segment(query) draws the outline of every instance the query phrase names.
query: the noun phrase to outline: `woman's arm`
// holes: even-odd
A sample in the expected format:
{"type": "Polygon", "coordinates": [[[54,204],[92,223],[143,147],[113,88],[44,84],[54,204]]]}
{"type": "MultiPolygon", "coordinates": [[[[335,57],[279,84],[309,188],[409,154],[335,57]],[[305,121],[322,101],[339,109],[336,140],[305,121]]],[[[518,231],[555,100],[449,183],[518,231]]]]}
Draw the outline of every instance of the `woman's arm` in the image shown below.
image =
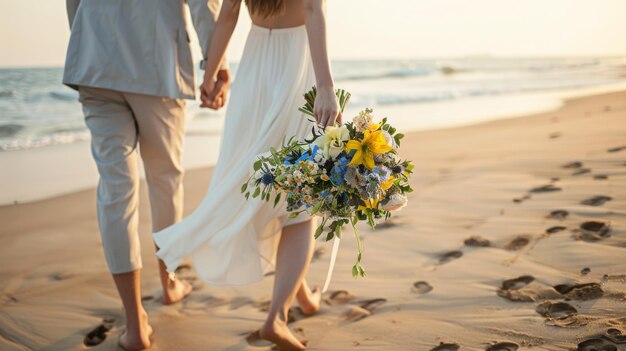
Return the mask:
{"type": "Polygon", "coordinates": [[[334,85],[328,57],[326,37],[326,25],[325,0],[304,0],[305,16],[305,24],[309,40],[309,44],[316,80],[317,92],[316,99],[314,103],[314,111],[318,124],[325,126],[332,125],[336,122],[341,123],[341,116],[339,112],[339,108],[334,89],[334,85]]]}

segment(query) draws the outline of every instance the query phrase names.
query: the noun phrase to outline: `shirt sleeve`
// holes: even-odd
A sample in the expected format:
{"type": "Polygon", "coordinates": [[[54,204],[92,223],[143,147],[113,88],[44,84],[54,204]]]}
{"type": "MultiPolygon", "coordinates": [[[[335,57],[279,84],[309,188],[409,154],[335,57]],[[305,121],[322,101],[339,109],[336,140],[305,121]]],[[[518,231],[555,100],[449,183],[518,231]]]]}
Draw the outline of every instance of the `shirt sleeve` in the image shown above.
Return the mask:
{"type": "Polygon", "coordinates": [[[80,4],[80,0],[66,0],[66,8],[70,29],[72,28],[72,24],[79,5],[80,4]]]}
{"type": "MultiPolygon", "coordinates": [[[[201,69],[203,69],[206,62],[206,56],[210,47],[211,38],[216,25],[216,21],[221,7],[221,0],[187,0],[191,15],[191,19],[199,40],[203,56],[203,59],[201,63],[201,69]]],[[[221,68],[222,69],[228,69],[228,61],[225,55],[221,68]]]]}

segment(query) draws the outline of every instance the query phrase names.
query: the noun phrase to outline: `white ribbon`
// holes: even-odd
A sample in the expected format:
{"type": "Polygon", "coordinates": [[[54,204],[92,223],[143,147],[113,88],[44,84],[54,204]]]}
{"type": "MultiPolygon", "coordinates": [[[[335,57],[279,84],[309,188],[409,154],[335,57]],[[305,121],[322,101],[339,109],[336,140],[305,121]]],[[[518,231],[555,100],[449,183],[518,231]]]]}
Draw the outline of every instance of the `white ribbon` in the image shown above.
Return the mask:
{"type": "Polygon", "coordinates": [[[336,259],[341,240],[339,237],[335,236],[333,244],[333,247],[330,261],[326,279],[321,293],[325,293],[328,289],[332,276],[336,259]]]}

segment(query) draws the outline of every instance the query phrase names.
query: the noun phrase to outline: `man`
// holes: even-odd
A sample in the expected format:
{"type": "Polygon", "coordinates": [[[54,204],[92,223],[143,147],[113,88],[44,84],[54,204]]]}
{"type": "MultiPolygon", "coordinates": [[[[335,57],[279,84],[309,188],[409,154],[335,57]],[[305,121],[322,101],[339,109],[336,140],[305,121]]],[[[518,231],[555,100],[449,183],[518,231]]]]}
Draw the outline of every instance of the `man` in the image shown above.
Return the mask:
{"type": "MultiPolygon", "coordinates": [[[[152,330],[141,302],[140,270],[142,266],[138,233],[138,207],[139,175],[137,164],[137,154],[143,159],[150,199],[153,233],[173,224],[181,219],[183,202],[181,155],[183,147],[185,99],[194,99],[194,74],[183,0],[67,0],[67,8],[71,31],[64,72],[63,83],[78,90],[86,124],[92,136],[92,153],[100,175],[97,191],[97,207],[98,219],[106,260],[124,306],[127,324],[126,331],[120,336],[119,343],[125,350],[141,350],[149,347],[152,330]]],[[[220,0],[187,0],[194,26],[199,38],[202,51],[206,55],[220,4],[220,0]]],[[[163,263],[158,261],[163,289],[163,303],[170,304],[180,301],[191,292],[191,286],[187,283],[168,276],[163,263]]],[[[230,80],[228,68],[222,65],[214,91],[202,92],[203,106],[219,109],[225,102],[230,80]]]]}

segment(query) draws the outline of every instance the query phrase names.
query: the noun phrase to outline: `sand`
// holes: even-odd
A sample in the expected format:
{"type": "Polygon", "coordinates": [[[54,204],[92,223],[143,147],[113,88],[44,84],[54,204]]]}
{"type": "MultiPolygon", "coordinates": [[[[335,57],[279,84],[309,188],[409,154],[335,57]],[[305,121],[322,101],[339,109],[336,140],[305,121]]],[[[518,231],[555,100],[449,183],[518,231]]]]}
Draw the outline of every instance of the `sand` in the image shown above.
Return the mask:
{"type": "MultiPolygon", "coordinates": [[[[294,308],[292,328],[309,340],[310,350],[432,350],[512,350],[559,350],[592,349],[591,344],[607,344],[606,350],[626,350],[626,210],[626,92],[569,100],[561,110],[470,126],[409,134],[402,143],[402,156],[413,160],[416,166],[409,206],[375,231],[361,227],[365,248],[363,264],[369,276],[354,281],[350,274],[356,246],[348,230],[340,252],[331,289],[319,314],[305,319],[294,308]]],[[[124,327],[121,305],[104,262],[96,221],[93,189],[33,203],[0,207],[0,350],[116,350],[117,338],[124,327]],[[89,348],[83,345],[84,335],[103,323],[110,328],[103,343],[89,348]]],[[[261,325],[271,292],[272,276],[257,284],[239,288],[203,286],[187,268],[180,275],[194,282],[195,291],[186,301],[170,306],[162,306],[153,248],[150,242],[149,210],[144,186],[141,201],[141,236],[143,244],[143,301],[155,331],[152,350],[263,350],[271,347],[246,337],[261,325]]],[[[188,171],[185,181],[187,214],[200,202],[210,178],[211,168],[188,171]]],[[[310,284],[323,284],[331,246],[320,241],[309,276],[310,284]]]]}

